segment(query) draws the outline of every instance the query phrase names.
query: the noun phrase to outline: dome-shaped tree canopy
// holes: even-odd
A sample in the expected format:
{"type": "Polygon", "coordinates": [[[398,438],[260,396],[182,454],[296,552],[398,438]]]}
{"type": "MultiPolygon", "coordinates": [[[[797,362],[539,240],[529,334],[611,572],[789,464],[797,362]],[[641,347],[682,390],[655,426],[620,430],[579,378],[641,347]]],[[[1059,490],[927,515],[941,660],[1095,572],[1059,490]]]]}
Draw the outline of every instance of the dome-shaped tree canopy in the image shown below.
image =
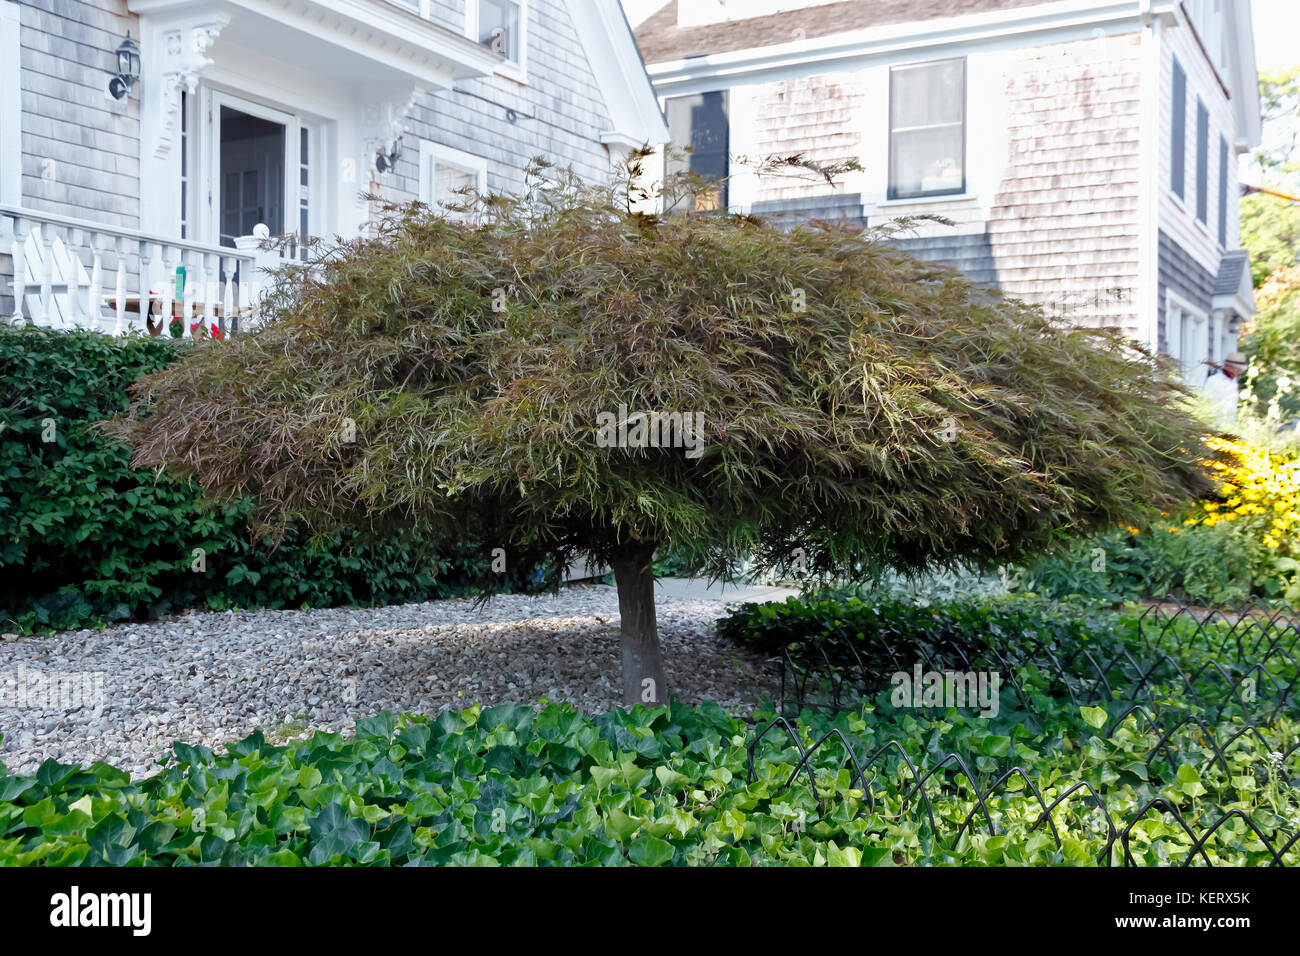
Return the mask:
{"type": "Polygon", "coordinates": [[[211,496],[252,495],[270,529],[297,517],[322,530],[345,525],[453,536],[472,526],[510,553],[546,551],[565,561],[584,551],[616,570],[623,613],[625,690],[630,699],[663,699],[649,560],[655,549],[682,549],[720,561],[742,555],[787,567],[795,554],[810,572],[879,565],[908,569],[958,560],[1008,562],[1050,545],[1059,535],[1131,519],[1135,504],[1167,507],[1208,486],[1196,463],[1199,427],[1175,402],[1179,390],[1149,356],[1111,332],[1057,328],[1037,309],[977,286],[951,270],[911,258],[868,233],[822,224],[785,231],[752,218],[721,214],[645,215],[629,212],[624,186],[584,186],[569,179],[534,190],[529,199],[469,198],[477,227],[414,206],[395,211],[374,237],[351,241],[283,277],[262,329],[201,347],[181,362],[137,383],[133,409],[113,427],[135,444],[135,464],[192,475],[211,496]]]}

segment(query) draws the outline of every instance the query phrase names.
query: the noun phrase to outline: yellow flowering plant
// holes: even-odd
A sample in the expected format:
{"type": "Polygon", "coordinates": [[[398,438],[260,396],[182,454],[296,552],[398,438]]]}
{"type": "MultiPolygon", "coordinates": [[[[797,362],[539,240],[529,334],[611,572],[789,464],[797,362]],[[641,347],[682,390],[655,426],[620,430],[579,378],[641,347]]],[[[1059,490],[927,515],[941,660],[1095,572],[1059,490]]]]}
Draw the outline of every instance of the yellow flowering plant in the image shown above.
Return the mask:
{"type": "Polygon", "coordinates": [[[1295,573],[1299,569],[1297,533],[1300,529],[1300,461],[1255,442],[1220,436],[1204,439],[1213,456],[1202,463],[1216,481],[1219,499],[1201,502],[1184,521],[1184,525],[1210,527],[1227,523],[1240,530],[1244,540],[1258,546],[1257,580],[1263,581],[1270,596],[1285,590],[1288,600],[1294,600],[1300,591],[1295,573]]]}

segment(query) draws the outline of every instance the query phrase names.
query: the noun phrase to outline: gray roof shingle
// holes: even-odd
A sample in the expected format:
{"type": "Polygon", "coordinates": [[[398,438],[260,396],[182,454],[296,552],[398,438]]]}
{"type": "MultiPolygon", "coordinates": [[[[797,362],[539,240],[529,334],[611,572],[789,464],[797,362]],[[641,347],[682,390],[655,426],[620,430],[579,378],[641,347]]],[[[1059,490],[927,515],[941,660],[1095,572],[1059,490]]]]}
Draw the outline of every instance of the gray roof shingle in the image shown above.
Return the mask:
{"type": "Polygon", "coordinates": [[[634,30],[645,63],[667,62],[691,57],[791,42],[797,34],[808,39],[876,26],[929,20],[1037,5],[1048,0],[844,0],[752,18],[686,27],[677,27],[678,0],[671,0],[634,30]]]}
{"type": "Polygon", "coordinates": [[[1226,252],[1221,261],[1220,269],[1214,284],[1213,295],[1235,295],[1241,286],[1243,271],[1249,268],[1249,252],[1243,249],[1226,252]]]}

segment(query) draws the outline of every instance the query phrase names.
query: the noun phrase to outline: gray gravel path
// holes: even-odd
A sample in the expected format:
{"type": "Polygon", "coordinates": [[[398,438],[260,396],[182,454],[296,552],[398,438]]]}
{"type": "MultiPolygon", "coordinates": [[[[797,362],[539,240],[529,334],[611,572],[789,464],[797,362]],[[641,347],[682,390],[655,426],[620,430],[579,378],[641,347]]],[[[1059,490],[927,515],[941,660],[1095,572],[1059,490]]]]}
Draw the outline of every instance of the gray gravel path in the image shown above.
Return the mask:
{"type": "MultiPolygon", "coordinates": [[[[0,641],[0,759],[14,772],[31,773],[46,758],[86,763],[101,759],[136,776],[151,773],[174,740],[217,747],[260,727],[274,743],[301,737],[315,730],[350,731],[355,720],[383,709],[429,713],[470,704],[567,700],[591,714],[619,706],[618,607],[613,587],[576,585],[553,597],[502,596],[475,610],[472,601],[454,600],[371,609],[193,613],[163,621],[0,641]]],[[[709,700],[742,714],[767,695],[775,696],[776,678],[760,662],[717,638],[708,625],[726,610],[721,601],[659,598],[657,610],[670,690],[688,704],[709,700]]]]}

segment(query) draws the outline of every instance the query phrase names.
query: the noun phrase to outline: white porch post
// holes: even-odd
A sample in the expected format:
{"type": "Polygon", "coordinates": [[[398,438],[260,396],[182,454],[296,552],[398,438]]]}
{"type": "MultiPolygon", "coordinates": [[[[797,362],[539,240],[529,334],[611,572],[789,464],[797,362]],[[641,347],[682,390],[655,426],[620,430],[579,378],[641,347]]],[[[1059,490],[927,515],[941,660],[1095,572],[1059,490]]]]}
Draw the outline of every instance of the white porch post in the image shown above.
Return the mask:
{"type": "Polygon", "coordinates": [[[266,285],[269,280],[269,270],[278,266],[281,260],[277,249],[263,249],[261,243],[270,236],[268,227],[260,223],[254,227],[253,235],[235,237],[236,248],[242,253],[255,255],[254,264],[250,275],[241,275],[239,300],[241,312],[246,315],[259,309],[266,285]]]}
{"type": "Polygon", "coordinates": [[[199,20],[154,17],[142,13],[140,19],[142,39],[141,126],[141,181],[143,186],[141,197],[141,229],[152,234],[179,237],[181,190],[181,92],[196,94],[200,76],[213,62],[207,53],[230,18],[224,15],[208,15],[199,20]]]}

